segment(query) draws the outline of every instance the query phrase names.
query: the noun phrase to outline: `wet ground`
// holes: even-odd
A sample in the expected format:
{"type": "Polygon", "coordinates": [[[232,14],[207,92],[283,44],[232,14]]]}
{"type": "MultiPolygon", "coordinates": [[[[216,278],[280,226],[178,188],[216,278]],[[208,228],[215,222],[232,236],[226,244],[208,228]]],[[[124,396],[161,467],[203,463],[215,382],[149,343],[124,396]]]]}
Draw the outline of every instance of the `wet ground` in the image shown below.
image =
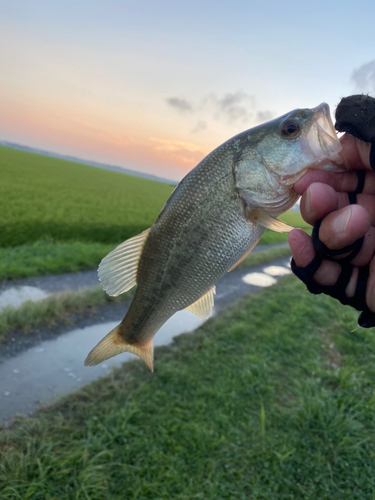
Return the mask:
{"type": "MultiPolygon", "coordinates": [[[[17,280],[7,280],[0,283],[0,306],[1,308],[2,297],[5,291],[12,289],[18,290],[22,287],[27,287],[36,288],[48,294],[67,291],[70,290],[77,290],[81,288],[98,286],[99,283],[96,270],[92,270],[73,273],[66,273],[55,275],[28,278],[17,280]]],[[[286,247],[288,243],[281,243],[283,244],[269,245],[265,246],[259,245],[252,251],[253,253],[271,248],[286,247]]]]}
{"type": "MultiPolygon", "coordinates": [[[[79,329],[60,326],[58,331],[50,332],[46,340],[43,336],[43,330],[37,330],[26,336],[20,334],[10,338],[8,342],[0,347],[0,421],[6,426],[16,414],[27,415],[42,405],[55,401],[61,394],[66,394],[109,372],[112,367],[134,357],[126,352],[96,367],[84,367],[83,362],[88,353],[124,316],[126,309],[125,304],[116,304],[105,308],[97,315],[93,315],[79,320],[79,329]]],[[[259,288],[273,285],[281,276],[290,273],[289,258],[283,258],[266,265],[245,269],[235,270],[225,276],[217,285],[214,314],[225,308],[231,303],[247,294],[256,292],[259,288]]],[[[172,317],[155,336],[155,345],[167,344],[172,341],[173,337],[181,333],[193,331],[204,321],[187,311],[182,311],[172,317]]]]}
{"type": "MultiPolygon", "coordinates": [[[[0,392],[1,396],[0,420],[5,423],[9,422],[16,413],[26,415],[37,408],[41,403],[46,404],[53,402],[62,394],[69,393],[98,378],[110,372],[111,368],[136,357],[128,352],[93,367],[84,367],[83,362],[88,353],[103,337],[107,333],[117,325],[118,321],[103,323],[83,328],[73,330],[52,340],[45,341],[15,357],[6,360],[0,366],[0,392]]],[[[158,333],[155,339],[154,346],[169,344],[173,337],[179,333],[192,331],[202,324],[203,320],[186,311],[181,311],[173,316],[158,333]]]]}
{"type": "Polygon", "coordinates": [[[18,286],[9,288],[0,293],[0,311],[7,306],[11,306],[15,308],[19,307],[22,303],[28,300],[39,301],[37,300],[42,300],[48,296],[46,292],[39,288],[30,286],[18,286]]]}
{"type": "MultiPolygon", "coordinates": [[[[29,299],[38,300],[38,293],[42,292],[45,296],[50,294],[68,291],[73,291],[89,287],[97,287],[99,283],[96,270],[84,271],[74,273],[67,273],[56,275],[28,278],[17,280],[7,280],[0,284],[0,308],[9,304],[8,296],[11,292],[15,298],[18,291],[25,289],[29,289],[29,299]],[[31,295],[34,291],[35,298],[31,295]]],[[[18,306],[15,302],[13,305],[18,306]]]]}

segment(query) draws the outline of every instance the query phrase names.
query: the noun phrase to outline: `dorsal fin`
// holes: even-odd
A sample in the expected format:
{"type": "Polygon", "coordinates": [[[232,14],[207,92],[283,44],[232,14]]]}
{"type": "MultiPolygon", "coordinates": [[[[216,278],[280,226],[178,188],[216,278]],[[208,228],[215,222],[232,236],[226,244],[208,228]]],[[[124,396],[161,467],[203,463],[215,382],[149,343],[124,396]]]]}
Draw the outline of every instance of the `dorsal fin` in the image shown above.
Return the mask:
{"type": "Polygon", "coordinates": [[[127,291],[136,285],[136,279],[138,264],[144,245],[151,228],[149,228],[138,235],[127,240],[118,246],[103,259],[100,264],[98,270],[98,277],[105,291],[111,296],[117,296],[127,291]]]}
{"type": "Polygon", "coordinates": [[[215,285],[205,294],[199,299],[188,307],[185,309],[202,318],[207,319],[211,314],[214,303],[214,295],[216,291],[215,285]]]}

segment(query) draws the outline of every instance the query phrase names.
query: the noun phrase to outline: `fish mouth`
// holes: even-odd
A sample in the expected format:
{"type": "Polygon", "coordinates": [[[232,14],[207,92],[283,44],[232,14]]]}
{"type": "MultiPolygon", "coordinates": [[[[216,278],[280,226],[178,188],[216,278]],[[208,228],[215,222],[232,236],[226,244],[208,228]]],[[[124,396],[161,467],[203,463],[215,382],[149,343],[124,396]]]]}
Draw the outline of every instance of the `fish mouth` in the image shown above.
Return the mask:
{"type": "Polygon", "coordinates": [[[323,103],[311,110],[314,112],[313,122],[306,138],[317,160],[315,168],[322,168],[333,171],[341,171],[346,168],[343,166],[344,160],[339,154],[342,149],[341,143],[338,138],[331,118],[329,104],[323,103]]]}

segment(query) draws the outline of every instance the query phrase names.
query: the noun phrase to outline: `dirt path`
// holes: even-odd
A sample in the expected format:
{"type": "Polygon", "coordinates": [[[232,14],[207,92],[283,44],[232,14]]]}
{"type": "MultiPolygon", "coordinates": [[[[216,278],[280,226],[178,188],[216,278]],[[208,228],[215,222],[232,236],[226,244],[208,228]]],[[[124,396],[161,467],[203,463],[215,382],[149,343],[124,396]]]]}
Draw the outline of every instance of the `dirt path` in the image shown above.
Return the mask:
{"type": "MultiPolygon", "coordinates": [[[[98,286],[100,283],[98,279],[96,270],[91,270],[72,273],[66,273],[62,274],[28,278],[17,280],[7,280],[0,284],[0,294],[6,290],[19,287],[35,287],[47,293],[56,293],[71,290],[73,291],[81,288],[98,286]]],[[[256,252],[267,249],[287,246],[287,242],[282,244],[257,246],[252,252],[256,252]]]]}
{"type": "MultiPolygon", "coordinates": [[[[90,349],[124,317],[128,306],[124,302],[106,305],[80,315],[72,315],[70,325],[60,324],[53,328],[37,328],[26,335],[18,331],[0,347],[0,422],[6,425],[11,423],[15,414],[27,415],[35,411],[38,407],[52,402],[64,393],[68,393],[109,372],[115,366],[133,357],[126,353],[105,362],[97,367],[84,367],[83,362],[90,349]]],[[[290,258],[286,257],[260,266],[235,270],[225,275],[216,286],[214,315],[232,303],[247,294],[257,292],[260,288],[273,285],[282,276],[290,273],[289,264],[290,258]]],[[[165,324],[155,337],[155,345],[167,344],[172,341],[173,337],[184,332],[192,332],[204,321],[187,311],[180,311],[165,324]]],[[[76,288],[68,287],[68,283],[75,287],[81,275],[92,276],[95,271],[70,276],[70,280],[60,280],[61,276],[52,278],[59,284],[57,291],[76,288]]],[[[50,277],[42,278],[45,286],[50,286],[50,277]]]]}

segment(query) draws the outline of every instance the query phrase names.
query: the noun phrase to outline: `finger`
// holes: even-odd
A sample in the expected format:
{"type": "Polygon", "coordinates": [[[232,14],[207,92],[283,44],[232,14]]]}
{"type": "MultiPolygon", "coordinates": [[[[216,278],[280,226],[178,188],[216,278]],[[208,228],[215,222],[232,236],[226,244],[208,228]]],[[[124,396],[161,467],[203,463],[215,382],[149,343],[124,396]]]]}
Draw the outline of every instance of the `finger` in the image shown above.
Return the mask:
{"type": "MultiPolygon", "coordinates": [[[[353,243],[364,236],[364,240],[359,252],[351,262],[355,266],[363,266],[369,263],[375,251],[375,228],[372,226],[373,222],[372,217],[375,217],[375,201],[373,197],[366,195],[360,195],[357,197],[362,205],[348,205],[349,202],[346,194],[342,193],[337,193],[331,188],[323,184],[313,184],[306,192],[301,201],[301,213],[304,219],[310,224],[315,225],[317,221],[322,220],[319,232],[319,240],[332,250],[337,250],[353,243]]],[[[349,254],[344,254],[336,257],[338,261],[349,254]]]]}
{"type": "Polygon", "coordinates": [[[300,211],[303,218],[309,224],[314,225],[319,220],[320,220],[330,213],[338,209],[340,202],[338,193],[332,188],[326,184],[314,183],[307,190],[302,197],[300,203],[300,211]]]}
{"type": "Polygon", "coordinates": [[[361,169],[364,168],[371,170],[370,161],[370,157],[371,143],[362,141],[352,135],[346,133],[341,137],[340,141],[342,148],[340,154],[349,164],[353,168],[361,169]]]}
{"type": "Polygon", "coordinates": [[[339,173],[335,173],[323,170],[308,170],[304,176],[294,184],[294,188],[298,194],[302,194],[312,182],[320,182],[328,184],[337,191],[353,192],[357,190],[358,182],[358,176],[355,170],[362,169],[367,169],[365,183],[361,192],[366,193],[375,193],[375,176],[370,164],[370,159],[371,143],[362,141],[349,134],[345,134],[340,140],[342,147],[341,155],[345,161],[354,171],[339,173]]]}
{"type": "MultiPolygon", "coordinates": [[[[357,255],[350,261],[353,266],[364,266],[368,264],[374,254],[375,248],[375,228],[371,225],[371,221],[366,210],[356,204],[331,213],[323,219],[319,231],[319,240],[332,250],[337,250],[345,247],[364,237],[361,247],[357,255]]],[[[349,254],[349,253],[340,255],[335,258],[338,262],[349,254]]]]}
{"type": "MultiPolygon", "coordinates": [[[[329,249],[334,250],[340,249],[352,244],[361,238],[364,237],[360,250],[356,256],[351,260],[351,264],[355,266],[365,266],[370,262],[374,254],[375,248],[375,228],[371,225],[366,211],[363,212],[359,206],[353,205],[332,213],[323,219],[319,231],[319,238],[329,249]]],[[[340,261],[340,259],[345,258],[349,253],[336,256],[335,260],[340,261]]]]}
{"type": "MultiPolygon", "coordinates": [[[[303,268],[309,265],[315,257],[315,250],[311,238],[301,230],[295,229],[289,233],[288,241],[291,248],[294,260],[297,266],[303,268]]],[[[320,266],[313,276],[314,283],[323,287],[335,285],[342,270],[341,265],[331,261],[323,260],[320,266]]],[[[366,291],[366,298],[367,304],[371,311],[375,311],[375,256],[370,263],[370,273],[366,291]]],[[[359,267],[353,267],[350,279],[345,289],[345,295],[349,298],[354,297],[357,287],[357,283],[359,272],[359,267]]],[[[327,293],[323,288],[322,293],[327,293]]]]}
{"type": "MultiPolygon", "coordinates": [[[[295,183],[293,187],[298,194],[302,195],[311,184],[317,182],[326,184],[332,187],[336,192],[356,192],[359,183],[358,170],[353,170],[342,173],[335,173],[322,170],[308,170],[304,176],[295,183]]],[[[375,194],[375,173],[372,171],[364,171],[364,183],[361,192],[365,194],[375,194]]]]}
{"type": "Polygon", "coordinates": [[[307,233],[300,229],[293,229],[288,235],[288,242],[292,252],[293,257],[298,267],[305,267],[312,261],[315,256],[316,252],[311,239],[307,233]]]}
{"type": "Polygon", "coordinates": [[[333,250],[342,248],[353,243],[367,233],[371,226],[371,222],[365,209],[357,205],[352,205],[330,213],[324,218],[321,224],[319,232],[319,239],[329,248],[333,250]]]}
{"type": "Polygon", "coordinates": [[[358,267],[354,267],[352,273],[350,280],[346,288],[345,289],[346,296],[350,298],[354,296],[355,294],[357,284],[358,276],[358,267]]]}
{"type": "MultiPolygon", "coordinates": [[[[301,198],[300,207],[301,214],[304,220],[313,226],[317,221],[322,219],[330,213],[350,205],[349,195],[346,193],[338,193],[331,187],[325,184],[313,183],[307,190],[301,198]]],[[[369,217],[371,224],[375,225],[375,197],[372,195],[367,195],[361,194],[356,196],[356,205],[358,205],[367,212],[366,221],[369,217]]],[[[364,212],[362,212],[364,217],[365,217],[364,212]]]]}
{"type": "MultiPolygon", "coordinates": [[[[370,229],[365,233],[364,238],[361,249],[355,258],[351,260],[351,265],[361,267],[367,265],[371,260],[374,254],[375,248],[375,228],[370,226],[370,229]]],[[[342,256],[345,257],[345,255],[342,256]]]]}
{"type": "MultiPolygon", "coordinates": [[[[288,236],[288,242],[290,246],[294,260],[297,266],[302,268],[307,266],[314,258],[316,253],[310,236],[300,229],[293,229],[288,236]]],[[[323,260],[321,265],[314,275],[314,281],[324,286],[335,285],[342,267],[339,264],[331,261],[323,260]]]]}

